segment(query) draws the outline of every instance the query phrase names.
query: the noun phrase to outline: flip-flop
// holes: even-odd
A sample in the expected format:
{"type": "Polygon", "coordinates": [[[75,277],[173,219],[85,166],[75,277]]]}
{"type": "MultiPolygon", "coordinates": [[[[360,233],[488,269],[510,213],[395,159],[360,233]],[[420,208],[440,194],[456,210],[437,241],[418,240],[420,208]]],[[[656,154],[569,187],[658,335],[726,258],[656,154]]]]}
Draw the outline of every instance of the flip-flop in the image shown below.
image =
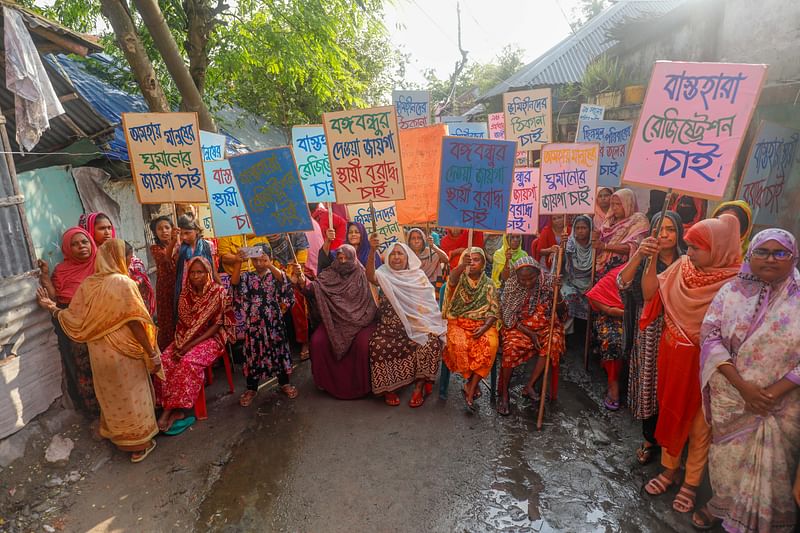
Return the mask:
{"type": "Polygon", "coordinates": [[[132,454],[131,457],[131,463],[138,463],[142,461],[156,448],[157,443],[153,438],[152,442],[152,446],[151,446],[144,450],[140,456],[136,457],[132,454]]]}
{"type": "Polygon", "coordinates": [[[416,408],[420,407],[424,404],[425,398],[423,390],[417,390],[415,389],[413,393],[409,402],[409,406],[412,408],[416,408]]]}
{"type": "Polygon", "coordinates": [[[461,390],[465,405],[469,413],[474,413],[477,411],[477,407],[475,403],[475,399],[474,395],[471,403],[467,398],[467,391],[462,386],[461,390]]]}
{"type": "Polygon", "coordinates": [[[620,406],[619,402],[617,401],[612,400],[610,397],[606,396],[603,403],[604,407],[608,410],[614,412],[619,410],[620,406]]]}
{"type": "Polygon", "coordinates": [[[196,417],[191,415],[186,417],[176,420],[168,430],[162,433],[168,436],[176,436],[182,433],[196,422],[196,417]]]}
{"type": "Polygon", "coordinates": [[[691,518],[692,525],[696,530],[707,531],[712,529],[721,522],[721,519],[712,515],[706,505],[700,509],[694,512],[691,518]]]}
{"type": "Polygon", "coordinates": [[[297,388],[290,384],[286,384],[281,387],[281,391],[290,399],[294,399],[298,396],[299,392],[297,388]]]}
{"type": "Polygon", "coordinates": [[[249,407],[258,395],[258,390],[254,391],[249,389],[243,393],[240,397],[239,402],[240,406],[245,407],[249,407]]]}

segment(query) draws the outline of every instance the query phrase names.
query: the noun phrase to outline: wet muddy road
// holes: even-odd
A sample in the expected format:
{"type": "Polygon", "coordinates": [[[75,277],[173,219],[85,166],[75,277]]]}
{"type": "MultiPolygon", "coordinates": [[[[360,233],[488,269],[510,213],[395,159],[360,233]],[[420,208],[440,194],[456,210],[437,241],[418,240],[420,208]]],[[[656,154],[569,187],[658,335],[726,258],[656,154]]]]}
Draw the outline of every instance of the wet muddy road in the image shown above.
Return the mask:
{"type": "Polygon", "coordinates": [[[671,511],[671,495],[653,500],[639,489],[657,470],[656,463],[640,468],[633,457],[640,440],[640,430],[627,413],[609,413],[598,406],[603,389],[599,367],[589,377],[578,362],[577,350],[562,363],[562,378],[558,400],[549,406],[543,431],[536,432],[533,408],[517,399],[523,375],[515,375],[511,417],[497,417],[485,390],[477,415],[466,414],[459,390],[460,378],[452,377],[449,400],[443,401],[434,393],[419,410],[407,407],[410,390],[403,393],[401,407],[387,407],[379,398],[348,402],[333,399],[315,389],[307,363],[294,376],[301,393],[296,401],[258,399],[251,408],[257,411],[256,419],[244,433],[199,508],[197,531],[348,531],[637,531],[662,532],[691,530],[687,516],[671,511]]]}

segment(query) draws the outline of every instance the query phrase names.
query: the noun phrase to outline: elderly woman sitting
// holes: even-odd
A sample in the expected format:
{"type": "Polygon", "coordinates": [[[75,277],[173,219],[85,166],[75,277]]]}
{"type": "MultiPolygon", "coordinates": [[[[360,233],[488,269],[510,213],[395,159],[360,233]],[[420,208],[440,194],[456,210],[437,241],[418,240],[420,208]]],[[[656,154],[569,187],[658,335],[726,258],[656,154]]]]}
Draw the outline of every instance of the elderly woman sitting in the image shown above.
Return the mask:
{"type": "Polygon", "coordinates": [[[499,303],[495,285],[485,273],[486,259],[482,248],[472,247],[463,252],[459,265],[452,270],[447,285],[444,306],[444,315],[448,322],[447,344],[443,354],[444,362],[451,372],[459,372],[468,381],[462,389],[467,407],[471,411],[475,411],[474,401],[480,380],[488,375],[494,363],[499,342],[496,324],[499,313],[499,303]]]}

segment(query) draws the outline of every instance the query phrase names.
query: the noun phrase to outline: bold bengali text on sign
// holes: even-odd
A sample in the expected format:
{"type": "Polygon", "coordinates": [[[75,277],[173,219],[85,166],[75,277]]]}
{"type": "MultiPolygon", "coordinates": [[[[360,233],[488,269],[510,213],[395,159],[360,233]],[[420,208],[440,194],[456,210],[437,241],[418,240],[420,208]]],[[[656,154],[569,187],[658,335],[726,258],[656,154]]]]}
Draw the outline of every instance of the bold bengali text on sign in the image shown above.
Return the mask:
{"type": "Polygon", "coordinates": [[[542,150],[540,172],[539,192],[540,198],[540,215],[566,214],[581,214],[594,212],[599,160],[599,143],[556,143],[545,145],[542,150]]]}
{"type": "Polygon", "coordinates": [[[404,179],[406,187],[406,199],[396,201],[397,216],[400,224],[422,224],[436,221],[437,217],[439,177],[441,160],[442,140],[446,133],[446,124],[436,124],[423,128],[418,128],[401,131],[399,136],[400,142],[400,148],[403,155],[402,163],[404,179]]]}
{"type": "Polygon", "coordinates": [[[430,93],[427,91],[417,91],[395,90],[392,93],[392,102],[396,109],[397,114],[398,126],[400,130],[423,127],[429,125],[430,110],[430,93]]]}
{"type": "Polygon", "coordinates": [[[538,189],[539,185],[539,169],[531,167],[520,167],[514,169],[514,175],[512,186],[507,225],[507,233],[514,234],[537,234],[538,227],[539,205],[538,189]]]}
{"type": "Polygon", "coordinates": [[[224,159],[226,153],[225,149],[226,143],[226,136],[202,130],[200,132],[200,138],[203,161],[216,161],[224,159]]]}
{"type": "Polygon", "coordinates": [[[513,175],[513,166],[516,144],[512,141],[490,140],[454,137],[445,137],[443,141],[439,191],[438,222],[440,226],[503,232],[506,230],[513,175]]]}
{"type": "Polygon", "coordinates": [[[600,154],[598,186],[605,187],[619,187],[624,167],[629,144],[632,135],[633,125],[627,121],[588,120],[580,123],[576,142],[598,142],[600,146],[600,154]]]}
{"type": "MultiPolygon", "coordinates": [[[[403,230],[398,221],[395,202],[378,202],[372,204],[375,212],[375,232],[377,233],[379,240],[378,252],[382,255],[391,244],[404,241],[403,230]]],[[[364,225],[368,233],[372,233],[372,217],[369,204],[351,204],[347,206],[348,217],[354,222],[360,223],[364,225]]]]}
{"type": "Polygon", "coordinates": [[[237,184],[229,160],[209,161],[204,164],[210,212],[216,235],[220,237],[251,234],[253,231],[237,184]]]}
{"type": "Polygon", "coordinates": [[[541,143],[550,142],[552,138],[552,97],[551,88],[505,93],[503,95],[503,110],[505,117],[506,139],[518,141],[519,150],[526,151],[541,149],[541,143]]]}
{"type": "Polygon", "coordinates": [[[461,122],[457,123],[452,123],[448,124],[448,135],[452,136],[484,139],[488,138],[488,129],[486,123],[478,122],[461,122]]]}
{"type": "Polygon", "coordinates": [[[800,138],[800,131],[792,129],[770,122],[762,121],[748,155],[746,166],[737,197],[749,203],[753,210],[755,224],[772,226],[781,225],[780,214],[797,217],[797,194],[787,194],[790,188],[797,189],[798,185],[789,184],[798,158],[798,142],[800,138]]]}
{"type": "Polygon", "coordinates": [[[323,114],[323,118],[337,203],[342,204],[361,203],[369,201],[386,201],[403,199],[405,194],[399,146],[396,113],[394,105],[374,108],[343,111],[323,114]]]}
{"type": "Polygon", "coordinates": [[[281,147],[236,156],[228,160],[239,188],[244,205],[255,234],[264,235],[287,232],[308,231],[313,227],[291,148],[281,147]]]}
{"type": "Polygon", "coordinates": [[[622,182],[654,188],[671,189],[696,196],[714,199],[721,199],[736,163],[736,159],[758,98],[766,72],[766,65],[676,62],[658,61],[654,67],[631,147],[622,182]]]}
{"type": "Polygon", "coordinates": [[[206,201],[203,176],[203,160],[196,113],[122,113],[123,125],[130,158],[131,170],[139,201],[143,204],[170,203],[176,202],[187,203],[201,203],[206,201]]]}
{"type": "Polygon", "coordinates": [[[329,158],[324,129],[321,125],[309,125],[307,126],[293,126],[292,131],[292,145],[305,195],[309,202],[334,202],[335,198],[329,158]]]}

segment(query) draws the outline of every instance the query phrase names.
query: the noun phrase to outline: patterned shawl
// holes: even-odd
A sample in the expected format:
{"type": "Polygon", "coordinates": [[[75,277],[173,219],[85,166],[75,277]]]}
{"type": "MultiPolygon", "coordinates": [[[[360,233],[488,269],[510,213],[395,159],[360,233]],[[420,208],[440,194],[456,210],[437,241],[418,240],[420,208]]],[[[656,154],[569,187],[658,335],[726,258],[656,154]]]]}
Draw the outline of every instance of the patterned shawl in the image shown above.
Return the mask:
{"type": "MultiPolygon", "coordinates": [[[[509,238],[509,234],[504,234],[502,240],[502,245],[493,255],[492,279],[495,284],[495,286],[499,288],[501,284],[500,274],[504,269],[506,262],[506,251],[510,249],[509,238]]],[[[511,264],[528,255],[522,247],[522,239],[520,234],[520,246],[512,252],[511,264]]]]}
{"type": "Polygon", "coordinates": [[[218,334],[223,344],[229,340],[229,332],[232,333],[236,323],[231,304],[230,296],[224,287],[213,281],[211,264],[203,257],[196,256],[189,260],[186,268],[188,273],[195,262],[202,265],[207,273],[203,288],[198,292],[193,288],[188,278],[180,295],[178,303],[178,321],[176,325],[175,342],[176,346],[182,346],[205,333],[211,327],[216,324],[222,325],[218,334]]]}
{"type": "MultiPolygon", "coordinates": [[[[479,280],[472,280],[465,270],[460,277],[457,286],[446,291],[444,306],[444,317],[449,318],[465,318],[473,320],[484,321],[488,317],[499,317],[499,304],[496,287],[490,278],[482,271],[479,280]]],[[[473,247],[462,252],[461,257],[468,253],[477,253],[482,256],[485,264],[485,254],[481,248],[473,247]]]]}
{"type": "Polygon", "coordinates": [[[63,234],[61,248],[64,261],[56,266],[52,275],[52,281],[56,291],[56,302],[68,305],[80,285],[87,277],[93,274],[97,248],[93,238],[87,231],[80,227],[71,227],[63,234]],[[91,249],[91,256],[83,262],[73,257],[71,247],[72,238],[78,234],[83,234],[89,241],[91,249]]]}
{"type": "Polygon", "coordinates": [[[512,263],[512,270],[503,287],[500,302],[501,316],[503,327],[510,329],[516,326],[519,320],[530,314],[539,303],[548,303],[548,313],[552,302],[552,277],[543,270],[540,264],[533,257],[525,256],[512,263]],[[538,274],[537,281],[534,287],[526,288],[519,283],[517,273],[521,268],[531,267],[537,270],[538,274]],[[527,308],[523,306],[527,303],[527,308]]]}
{"type": "Polygon", "coordinates": [[[377,307],[370,291],[363,266],[358,262],[355,248],[348,244],[342,244],[336,254],[344,254],[347,259],[345,263],[335,260],[332,265],[322,271],[312,285],[319,312],[328,334],[336,360],[341,360],[348,351],[356,335],[365,327],[374,321],[377,311],[377,307]]]}
{"type": "MultiPolygon", "coordinates": [[[[643,214],[638,212],[638,205],[635,195],[632,190],[626,188],[616,191],[612,196],[617,198],[621,201],[624,212],[624,217],[620,219],[615,218],[610,212],[600,230],[600,240],[607,245],[628,245],[632,254],[639,243],[647,234],[649,227],[649,222],[643,214]]],[[[605,269],[606,265],[616,254],[609,252],[603,252],[597,255],[597,263],[596,270],[602,273],[605,269]]]]}

